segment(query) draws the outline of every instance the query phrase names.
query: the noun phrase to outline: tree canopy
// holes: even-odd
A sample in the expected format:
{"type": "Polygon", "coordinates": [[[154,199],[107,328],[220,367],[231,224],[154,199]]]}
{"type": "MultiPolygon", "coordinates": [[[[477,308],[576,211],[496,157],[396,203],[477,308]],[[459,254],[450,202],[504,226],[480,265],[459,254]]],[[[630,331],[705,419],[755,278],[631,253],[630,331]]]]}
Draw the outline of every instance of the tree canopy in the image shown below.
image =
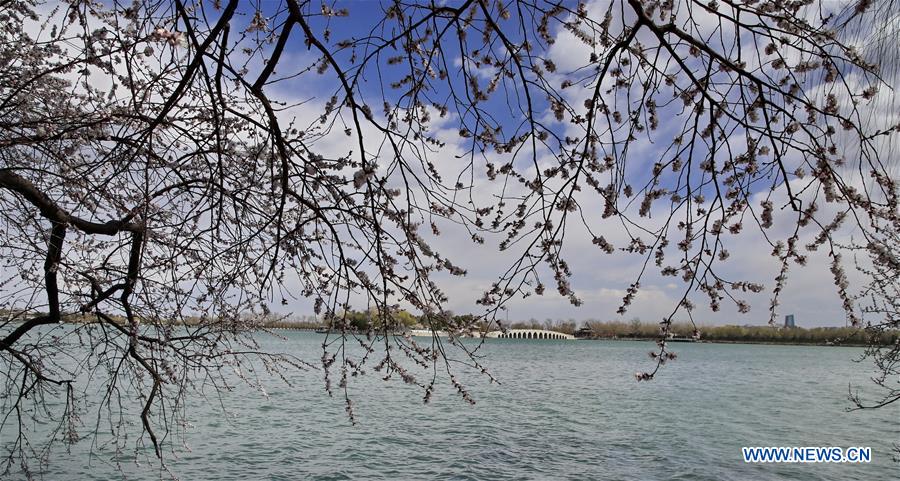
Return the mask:
{"type": "MultiPolygon", "coordinates": [[[[586,231],[598,250],[629,252],[644,266],[622,300],[620,313],[632,304],[648,268],[680,281],[683,295],[660,325],[664,340],[676,315],[688,315],[697,302],[749,309],[744,293],[770,290],[772,320],[791,265],[805,263],[808,250],[827,250],[836,291],[853,326],[863,322],[842,252],[852,250],[884,259],[885,236],[899,229],[894,145],[900,126],[889,114],[897,64],[887,52],[897,26],[894,1],[724,0],[548,2],[525,0],[474,0],[369,4],[291,0],[247,3],[234,0],[0,2],[0,255],[3,259],[0,332],[4,423],[18,421],[20,437],[8,459],[36,457],[25,437],[22,405],[49,396],[77,397],[79,372],[101,373],[109,393],[122,388],[141,401],[141,434],[160,456],[160,432],[185,415],[185,392],[201,381],[223,384],[221,368],[253,355],[274,366],[302,366],[294,356],[259,354],[250,332],[256,316],[297,297],[311,299],[316,313],[336,320],[315,366],[326,370],[326,390],[340,392],[354,418],[348,380],[368,366],[421,387],[426,401],[452,358],[490,376],[470,345],[436,338],[429,344],[391,335],[402,308],[460,334],[497,320],[509,301],[551,290],[579,305],[566,250],[566,233],[586,231]],[[442,234],[510,254],[514,260],[477,299],[484,312],[447,323],[441,279],[467,274],[458,259],[434,247],[442,234]],[[758,229],[781,267],[768,286],[719,274],[732,238],[758,229]],[[65,343],[39,335],[43,326],[79,319],[73,337],[88,353],[72,366],[59,360],[65,343]],[[369,334],[352,332],[351,309],[369,310],[385,322],[369,323],[369,334]],[[384,346],[377,361],[347,355],[347,342],[384,346]],[[852,243],[834,234],[849,226],[855,233],[852,243]]],[[[75,417],[68,401],[57,418],[62,440],[75,417]]],[[[662,341],[647,379],[673,354],[662,341]]],[[[450,374],[462,397],[471,399],[466,388],[450,374]]]]}

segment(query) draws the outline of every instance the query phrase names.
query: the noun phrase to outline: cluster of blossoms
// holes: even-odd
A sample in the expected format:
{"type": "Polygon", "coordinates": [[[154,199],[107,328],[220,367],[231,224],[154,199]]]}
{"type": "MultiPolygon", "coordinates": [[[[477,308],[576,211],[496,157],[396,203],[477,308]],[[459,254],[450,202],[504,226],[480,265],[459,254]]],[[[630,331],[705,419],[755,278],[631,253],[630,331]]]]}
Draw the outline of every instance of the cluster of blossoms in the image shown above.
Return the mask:
{"type": "Polygon", "coordinates": [[[151,39],[161,42],[165,42],[174,47],[179,46],[184,46],[186,41],[183,32],[172,32],[163,27],[159,27],[152,32],[151,39]]]}

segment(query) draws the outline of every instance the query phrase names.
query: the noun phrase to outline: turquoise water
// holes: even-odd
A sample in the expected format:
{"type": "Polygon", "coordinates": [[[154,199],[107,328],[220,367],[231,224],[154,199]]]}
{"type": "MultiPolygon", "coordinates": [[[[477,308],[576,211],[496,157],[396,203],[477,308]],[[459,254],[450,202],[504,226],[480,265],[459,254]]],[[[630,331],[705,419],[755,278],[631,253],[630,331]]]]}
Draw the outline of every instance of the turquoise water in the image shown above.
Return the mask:
{"type": "MultiPolygon", "coordinates": [[[[863,351],[851,348],[705,344],[677,344],[678,360],[664,367],[654,382],[636,383],[633,372],[649,368],[652,343],[620,341],[537,341],[489,340],[484,347],[485,363],[502,384],[491,384],[477,374],[458,373],[478,402],[474,407],[462,401],[449,385],[442,385],[428,406],[421,403],[421,392],[398,381],[385,383],[371,371],[352,385],[358,425],[349,424],[342,399],[325,395],[320,371],[290,372],[291,388],[276,379],[266,380],[268,398],[246,387],[222,395],[230,415],[226,418],[215,401],[197,398],[189,412],[192,424],[183,447],[164,453],[169,471],[182,479],[248,480],[267,479],[457,479],[490,480],[552,479],[643,480],[875,480],[900,478],[900,465],[892,460],[892,444],[900,439],[897,407],[846,413],[848,383],[866,383],[871,365],[853,362],[863,351]],[[868,464],[744,464],[741,455],[741,446],[871,446],[874,460],[868,464]]],[[[108,452],[87,456],[90,439],[79,442],[69,455],[62,450],[54,454],[44,479],[107,479],[117,476],[108,452]]],[[[320,356],[321,334],[283,331],[284,339],[266,336],[261,341],[268,351],[289,352],[312,361],[320,356]]],[[[130,479],[157,479],[171,476],[151,465],[125,463],[122,467],[130,479]]]]}

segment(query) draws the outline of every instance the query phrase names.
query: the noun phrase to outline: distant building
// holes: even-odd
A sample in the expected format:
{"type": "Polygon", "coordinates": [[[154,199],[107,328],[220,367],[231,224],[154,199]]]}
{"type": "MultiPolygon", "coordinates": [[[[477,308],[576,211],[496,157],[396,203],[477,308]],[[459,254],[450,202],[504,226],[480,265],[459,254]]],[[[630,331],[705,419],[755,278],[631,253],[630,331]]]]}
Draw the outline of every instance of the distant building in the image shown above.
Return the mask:
{"type": "Polygon", "coordinates": [[[792,328],[796,327],[793,313],[785,316],[784,325],[785,328],[792,328]]]}
{"type": "Polygon", "coordinates": [[[573,335],[577,338],[589,338],[593,337],[593,329],[589,326],[583,326],[575,331],[573,335]]]}

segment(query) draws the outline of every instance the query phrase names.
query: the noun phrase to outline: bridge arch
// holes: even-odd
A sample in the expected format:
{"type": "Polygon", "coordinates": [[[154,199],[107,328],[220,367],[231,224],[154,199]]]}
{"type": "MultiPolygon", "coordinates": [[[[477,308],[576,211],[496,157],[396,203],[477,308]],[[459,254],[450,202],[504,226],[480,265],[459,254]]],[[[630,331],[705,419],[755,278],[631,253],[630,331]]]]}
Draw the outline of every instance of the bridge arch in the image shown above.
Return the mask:
{"type": "Polygon", "coordinates": [[[498,339],[518,339],[551,340],[561,340],[574,339],[574,336],[554,331],[543,329],[509,329],[505,332],[499,330],[486,333],[486,337],[498,339]]]}

